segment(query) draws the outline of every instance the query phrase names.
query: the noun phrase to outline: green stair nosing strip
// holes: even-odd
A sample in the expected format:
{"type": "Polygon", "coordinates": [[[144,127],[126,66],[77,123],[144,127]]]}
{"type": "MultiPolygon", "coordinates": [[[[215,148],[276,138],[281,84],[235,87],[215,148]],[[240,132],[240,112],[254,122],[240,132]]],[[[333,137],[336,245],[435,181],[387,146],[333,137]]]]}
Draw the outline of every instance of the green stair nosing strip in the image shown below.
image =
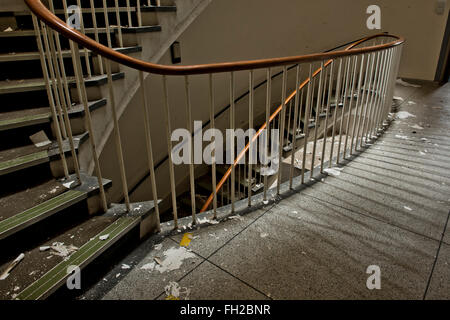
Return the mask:
{"type": "Polygon", "coordinates": [[[11,217],[0,222],[0,240],[5,238],[13,233],[17,232],[37,222],[74,204],[87,198],[87,193],[71,190],[70,190],[45,202],[11,217]]]}
{"type": "Polygon", "coordinates": [[[44,298],[56,290],[64,281],[67,277],[67,266],[76,265],[81,269],[97,257],[115,243],[123,235],[134,227],[140,223],[140,217],[131,217],[125,216],[120,218],[94,237],[96,240],[91,240],[81,247],[78,251],[71,255],[67,261],[63,261],[57,265],[38,280],[33,283],[29,286],[15,298],[19,300],[36,300],[44,298]],[[99,240],[99,236],[104,235],[109,233],[109,237],[106,241],[99,240]]]}
{"type": "Polygon", "coordinates": [[[10,129],[19,128],[27,126],[39,124],[46,123],[50,122],[51,117],[51,113],[43,113],[41,114],[21,117],[7,120],[0,121],[0,131],[8,130],[10,129]]]}
{"type": "Polygon", "coordinates": [[[11,160],[5,161],[0,163],[0,176],[9,173],[17,171],[26,168],[36,165],[48,162],[50,160],[47,151],[43,151],[35,153],[15,158],[11,160]]]}

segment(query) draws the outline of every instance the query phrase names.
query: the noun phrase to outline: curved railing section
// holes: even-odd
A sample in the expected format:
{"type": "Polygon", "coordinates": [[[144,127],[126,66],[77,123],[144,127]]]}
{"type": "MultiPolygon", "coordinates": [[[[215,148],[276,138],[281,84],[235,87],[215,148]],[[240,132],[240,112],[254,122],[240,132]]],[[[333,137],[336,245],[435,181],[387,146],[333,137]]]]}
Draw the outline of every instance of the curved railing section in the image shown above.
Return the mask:
{"type": "MultiPolygon", "coordinates": [[[[46,86],[56,127],[58,142],[61,146],[65,136],[71,144],[75,171],[79,178],[79,168],[67,113],[75,94],[85,109],[96,174],[100,183],[102,176],[84,78],[94,75],[90,67],[89,52],[97,54],[99,73],[107,75],[109,90],[109,104],[111,108],[117,154],[125,203],[130,210],[127,180],[113,84],[111,61],[137,70],[143,104],[142,114],[151,187],[151,198],[154,202],[159,227],[159,211],[158,196],[165,193],[156,181],[150,122],[151,117],[149,105],[153,98],[143,89],[146,74],[162,75],[162,107],[166,132],[170,189],[166,194],[170,199],[175,229],[178,227],[178,210],[173,152],[171,111],[175,108],[169,102],[168,76],[184,76],[185,106],[175,106],[186,110],[186,127],[191,138],[194,134],[192,114],[191,76],[205,76],[208,84],[203,91],[208,93],[210,103],[204,107],[209,113],[209,129],[236,129],[236,111],[237,107],[235,96],[237,76],[248,77],[248,102],[245,107],[248,117],[239,128],[248,130],[242,147],[233,136],[226,150],[230,163],[218,184],[216,180],[220,146],[216,134],[210,136],[211,193],[199,212],[205,211],[212,205],[215,219],[218,206],[229,204],[233,213],[236,201],[245,198],[251,207],[254,193],[263,192],[262,201],[267,201],[267,191],[273,185],[280,194],[280,186],[288,177],[290,189],[299,176],[298,183],[304,183],[306,173],[311,179],[318,164],[322,172],[355,151],[381,130],[390,111],[393,84],[397,73],[404,38],[386,34],[373,35],[357,41],[343,49],[330,52],[268,59],[185,66],[169,66],[152,63],[131,57],[113,48],[112,33],[119,39],[119,47],[123,47],[122,34],[127,28],[120,23],[120,12],[116,0],[114,8],[108,8],[105,0],[102,8],[95,8],[91,0],[92,20],[83,22],[82,13],[80,31],[69,26],[57,16],[53,0],[49,0],[49,9],[39,0],[25,0],[32,13],[46,86]],[[229,74],[229,85],[226,89],[230,104],[227,114],[228,128],[216,126],[215,105],[217,101],[214,75],[229,74]],[[73,67],[72,79],[68,74],[61,51],[61,41],[68,38],[73,67]],[[96,18],[98,10],[104,13],[106,44],[101,44],[96,18]],[[254,89],[256,72],[265,74],[266,83],[258,89],[254,89]],[[275,70],[282,70],[281,83],[276,83],[272,76],[275,70]],[[255,105],[256,97],[265,97],[265,105],[255,105]],[[94,39],[86,35],[87,28],[93,29],[94,39]],[[77,90],[73,92],[68,88],[74,84],[77,90]],[[272,107],[274,99],[282,103],[272,107]],[[255,149],[259,144],[259,162],[255,149]],[[111,12],[116,18],[110,24],[111,12]],[[224,185],[228,186],[224,201],[224,185]]],[[[196,186],[192,138],[189,142],[188,170],[193,223],[197,223],[196,186]]],[[[136,10],[127,7],[130,28],[132,22],[130,12],[136,13],[138,23],[142,26],[141,5],[137,0],[136,10]]],[[[107,206],[105,191],[100,189],[104,210],[107,206]]],[[[67,1],[63,0],[66,21],[68,17],[67,1]]],[[[64,163],[64,154],[60,152],[64,163]]]]}

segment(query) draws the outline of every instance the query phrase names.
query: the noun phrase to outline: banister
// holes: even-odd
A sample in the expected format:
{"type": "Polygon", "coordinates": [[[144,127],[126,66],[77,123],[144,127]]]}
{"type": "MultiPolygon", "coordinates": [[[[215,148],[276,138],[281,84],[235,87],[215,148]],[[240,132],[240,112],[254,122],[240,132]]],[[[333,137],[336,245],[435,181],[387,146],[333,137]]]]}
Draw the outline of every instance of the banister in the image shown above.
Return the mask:
{"type": "Polygon", "coordinates": [[[394,47],[400,45],[404,42],[404,38],[398,36],[383,34],[379,34],[367,37],[354,44],[354,47],[360,43],[382,36],[396,39],[389,43],[356,49],[342,50],[333,52],[312,54],[277,58],[232,62],[183,66],[169,66],[158,64],[148,62],[128,56],[103,45],[72,28],[56,16],[39,0],[24,0],[32,12],[51,28],[82,46],[95,52],[104,57],[134,69],[151,73],[163,75],[187,75],[217,73],[276,67],[285,65],[323,60],[359,54],[374,52],[394,47]]]}
{"type": "MultiPolygon", "coordinates": [[[[163,83],[167,75],[176,76],[184,76],[230,72],[243,71],[251,71],[257,69],[283,67],[286,73],[286,66],[299,65],[305,63],[321,62],[321,68],[310,74],[308,78],[300,84],[297,82],[296,88],[286,99],[283,95],[283,102],[270,116],[268,111],[266,121],[252,139],[252,143],[257,139],[265,128],[278,116],[283,109],[296,95],[300,91],[327,67],[332,63],[334,59],[380,52],[390,49],[397,52],[405,40],[401,37],[384,33],[372,35],[358,40],[346,46],[343,50],[303,55],[264,59],[194,65],[180,66],[171,66],[148,62],[129,56],[113,49],[98,42],[98,38],[95,40],[72,28],[59,18],[39,0],[24,0],[31,12],[49,27],[61,35],[107,59],[106,61],[113,61],[141,72],[163,75],[163,83]],[[394,39],[389,42],[381,44],[356,48],[358,45],[380,37],[394,39]]],[[[240,153],[217,185],[216,193],[221,189],[228,178],[232,170],[249,149],[250,141],[240,153]]],[[[205,211],[210,205],[214,195],[212,193],[200,212],[205,211]]],[[[176,201],[172,198],[173,202],[175,224],[176,226],[176,201]]],[[[175,195],[175,187],[171,185],[173,198],[175,195]]],[[[193,208],[193,218],[195,224],[195,212],[193,208]]],[[[385,62],[388,55],[383,55],[385,62]]],[[[124,174],[121,180],[126,180],[124,174]]],[[[165,107],[168,115],[168,106],[165,107]]],[[[123,162],[120,168],[124,168],[123,162]]],[[[175,180],[171,177],[171,183],[175,180]]],[[[37,20],[34,15],[32,19],[37,20]]],[[[107,76],[111,76],[110,71],[107,76]]]]}
{"type": "MultiPolygon", "coordinates": [[[[219,182],[216,187],[216,193],[222,188],[224,184],[231,174],[232,168],[236,166],[248,150],[249,150],[250,144],[255,142],[259,137],[267,126],[267,123],[265,122],[256,133],[253,137],[251,142],[249,141],[244,148],[239,154],[236,158],[233,163],[227,170],[219,182]]],[[[374,38],[385,36],[396,37],[391,35],[385,34],[378,34],[370,37],[363,38],[347,46],[343,51],[349,51],[356,46],[360,44],[370,40],[374,38]]],[[[297,88],[285,99],[284,105],[287,105],[295,96],[297,91],[299,91],[305,87],[312,79],[308,78],[300,84],[299,88],[297,88]]],[[[283,102],[271,115],[269,119],[270,124],[281,111],[283,106],[283,102]]],[[[211,194],[203,206],[200,212],[205,212],[211,204],[213,198],[213,194],[211,194]]],[[[322,73],[322,68],[318,68],[312,75],[313,78],[317,76],[321,71],[322,73]]],[[[323,66],[325,69],[334,59],[330,59],[323,66]]]]}

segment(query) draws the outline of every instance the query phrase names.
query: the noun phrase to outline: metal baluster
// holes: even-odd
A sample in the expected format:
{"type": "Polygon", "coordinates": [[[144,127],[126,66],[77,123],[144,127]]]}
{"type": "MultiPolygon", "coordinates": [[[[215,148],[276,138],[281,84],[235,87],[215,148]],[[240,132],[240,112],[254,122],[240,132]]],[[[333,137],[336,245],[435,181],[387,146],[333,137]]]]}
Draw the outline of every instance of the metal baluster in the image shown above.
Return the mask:
{"type": "Polygon", "coordinates": [[[150,123],[149,110],[149,106],[145,88],[144,85],[144,76],[142,71],[139,71],[139,79],[141,90],[143,103],[144,121],[144,125],[146,141],[147,156],[150,175],[151,184],[153,201],[154,205],[154,209],[156,214],[157,224],[157,232],[161,231],[160,222],[160,215],[158,201],[156,181],[154,166],[154,162],[152,146],[152,141],[150,128],[149,121],[150,123]]]}
{"type": "Polygon", "coordinates": [[[325,99],[327,86],[326,86],[328,79],[328,64],[324,64],[324,69],[321,71],[324,72],[324,80],[322,94],[321,102],[320,107],[320,113],[323,113],[323,110],[325,106],[325,99]]]}
{"type": "MultiPolygon", "coordinates": [[[[106,0],[103,0],[103,9],[104,13],[105,25],[107,39],[107,43],[108,47],[112,48],[111,31],[111,29],[109,21],[109,17],[108,8],[106,0]]],[[[119,37],[119,41],[121,41],[121,37],[119,37]]]]}
{"type": "Polygon", "coordinates": [[[272,82],[271,75],[271,69],[269,68],[267,69],[266,78],[267,82],[266,93],[266,142],[265,146],[266,150],[265,154],[267,157],[266,159],[267,165],[264,166],[265,170],[264,181],[264,188],[263,201],[267,201],[267,188],[268,190],[267,181],[267,176],[269,165],[268,167],[269,161],[269,153],[270,129],[271,126],[270,121],[270,117],[271,95],[271,86],[272,82]]]}
{"type": "Polygon", "coordinates": [[[332,167],[333,151],[334,151],[335,137],[337,122],[338,112],[340,100],[340,96],[343,77],[342,67],[343,63],[342,57],[339,61],[339,65],[337,78],[336,89],[336,95],[334,112],[332,130],[332,139],[330,148],[329,167],[330,168],[332,167]]]}
{"type": "MultiPolygon", "coordinates": [[[[80,10],[80,23],[81,33],[86,34],[84,24],[83,13],[83,9],[81,5],[81,1],[79,0],[77,0],[77,4],[80,10]]],[[[87,49],[84,50],[84,54],[85,60],[87,73],[90,78],[92,75],[89,58],[89,54],[87,50],[87,49]]],[[[64,0],[63,3],[64,3],[68,0],[64,0]]],[[[65,7],[65,11],[67,12],[67,10],[65,7]]]]}
{"type": "MultiPolygon", "coordinates": [[[[58,81],[58,87],[60,95],[62,102],[63,117],[60,116],[61,119],[64,118],[64,122],[67,135],[71,152],[73,164],[77,179],[78,183],[81,183],[81,177],[78,159],[73,138],[72,130],[69,116],[68,109],[71,105],[70,95],[68,87],[67,79],[65,71],[64,63],[58,33],[50,30],[49,34],[49,40],[53,63],[54,69],[55,69],[58,81]],[[56,40],[58,50],[55,50],[54,44],[54,40],[56,40]],[[59,61],[56,55],[59,54],[59,61]],[[63,83],[65,89],[63,89],[63,83]]],[[[50,6],[53,7],[52,0],[50,6]]]]}
{"type": "Polygon", "coordinates": [[[297,65],[296,70],[296,87],[294,107],[293,131],[291,158],[290,172],[289,177],[289,188],[292,189],[293,187],[293,181],[294,163],[296,148],[297,123],[299,115],[298,110],[299,101],[299,97],[300,91],[299,93],[300,79],[300,65],[297,65]]]}
{"type": "MultiPolygon", "coordinates": [[[[196,215],[195,192],[195,184],[194,179],[195,181],[194,160],[194,151],[193,142],[191,138],[189,148],[190,150],[190,157],[189,172],[190,180],[191,200],[191,204],[193,224],[196,224],[196,215]]],[[[190,88],[189,77],[187,74],[185,77],[185,88],[186,98],[187,128],[189,131],[191,137],[192,137],[192,111],[190,95],[190,88]]]]}
{"type": "Polygon", "coordinates": [[[371,68],[370,67],[369,80],[369,84],[367,90],[365,107],[363,120],[361,133],[360,142],[360,148],[362,148],[362,146],[365,134],[365,128],[367,124],[368,120],[369,108],[369,104],[370,96],[373,92],[372,88],[373,84],[372,79],[373,81],[373,73],[375,66],[375,58],[377,54],[378,53],[372,53],[371,68]]]}
{"type": "Polygon", "coordinates": [[[343,105],[341,115],[339,133],[339,139],[337,155],[336,159],[336,163],[339,164],[340,158],[340,153],[342,142],[343,127],[347,103],[349,82],[350,78],[350,73],[351,57],[348,57],[347,61],[346,62],[346,71],[344,91],[343,101],[343,105]]]}
{"type": "Polygon", "coordinates": [[[366,105],[364,102],[366,98],[367,96],[368,98],[368,90],[371,88],[367,88],[368,80],[369,82],[370,66],[374,60],[370,58],[374,55],[370,52],[367,57],[366,69],[365,74],[365,78],[363,87],[362,92],[360,112],[358,122],[356,135],[355,150],[356,151],[358,150],[358,146],[360,134],[361,126],[366,115],[366,105]]]}
{"type": "Polygon", "coordinates": [[[311,93],[312,71],[312,64],[310,64],[309,71],[309,78],[308,85],[307,98],[305,108],[305,117],[306,122],[304,125],[304,147],[303,151],[302,168],[301,181],[302,185],[304,183],[305,165],[308,140],[309,128],[309,118],[306,117],[309,116],[311,107],[311,97],[312,93],[311,93]]]}
{"type": "Polygon", "coordinates": [[[104,212],[106,212],[108,208],[106,198],[106,194],[104,189],[102,175],[97,151],[94,136],[94,134],[87,96],[83,75],[81,65],[81,61],[78,46],[69,40],[71,51],[74,57],[73,62],[75,73],[75,77],[77,85],[79,98],[80,102],[83,104],[86,118],[86,122],[88,129],[92,153],[94,159],[95,169],[99,186],[102,205],[104,212]]]}
{"type": "MultiPolygon", "coordinates": [[[[231,141],[231,146],[230,150],[231,154],[230,156],[232,169],[231,170],[231,212],[235,212],[235,168],[234,161],[236,152],[235,151],[235,138],[233,134],[231,141]]],[[[234,130],[235,126],[235,75],[233,71],[230,74],[230,129],[234,130]]]]}
{"type": "Polygon", "coordinates": [[[128,26],[131,27],[132,27],[131,9],[130,4],[130,0],[126,0],[126,4],[127,8],[126,7],[127,12],[128,26]]]}
{"type": "Polygon", "coordinates": [[[286,131],[287,133],[286,132],[285,146],[288,147],[289,145],[289,136],[291,121],[292,104],[292,100],[289,101],[288,114],[288,123],[286,131]]]}
{"type": "Polygon", "coordinates": [[[359,114],[359,120],[361,116],[361,97],[363,94],[361,91],[362,82],[363,76],[364,64],[365,60],[365,56],[364,53],[361,57],[361,59],[358,83],[357,90],[357,99],[355,107],[355,112],[353,120],[353,124],[352,131],[350,149],[350,155],[354,154],[353,153],[353,148],[355,135],[357,119],[357,118],[359,114]]]}
{"type": "Polygon", "coordinates": [[[278,172],[277,191],[277,195],[281,194],[280,193],[280,190],[282,174],[281,165],[282,167],[282,162],[284,134],[284,130],[286,111],[286,99],[287,77],[287,67],[285,66],[283,67],[282,98],[282,102],[281,106],[282,106],[280,122],[279,121],[280,135],[279,143],[280,141],[279,149],[278,162],[279,168],[278,172]]]}
{"type": "Polygon", "coordinates": [[[376,137],[378,132],[378,119],[380,108],[380,103],[383,92],[385,74],[388,55],[388,50],[384,51],[383,50],[384,56],[381,63],[380,74],[379,79],[380,77],[378,89],[379,90],[375,100],[374,114],[374,118],[373,125],[371,131],[371,135],[372,137],[376,137]]]}
{"type": "MultiPolygon", "coordinates": [[[[63,92],[60,91],[58,92],[59,85],[61,84],[61,81],[57,79],[55,73],[57,72],[55,63],[56,61],[52,59],[52,51],[50,47],[49,35],[46,30],[47,28],[45,24],[41,21],[41,27],[48,63],[51,78],[53,83],[52,88],[54,92],[54,96],[56,99],[56,104],[55,106],[57,110],[59,124],[63,139],[67,138],[62,111],[62,106],[65,102],[64,97],[59,95],[63,92]]],[[[54,53],[54,46],[53,51],[54,53]]]]}
{"type": "Polygon", "coordinates": [[[175,176],[173,163],[172,158],[172,149],[171,132],[172,134],[171,125],[170,115],[169,100],[169,96],[167,82],[167,76],[163,74],[162,78],[163,82],[164,100],[164,109],[166,129],[167,140],[168,152],[168,159],[170,180],[172,205],[174,221],[174,228],[178,230],[177,202],[176,204],[176,193],[175,176]]]}
{"type": "MultiPolygon", "coordinates": [[[[213,201],[213,208],[214,214],[213,218],[216,219],[217,217],[217,201],[216,178],[216,147],[217,149],[215,138],[214,136],[213,138],[214,149],[212,153],[212,179],[213,201]]],[[[209,87],[210,109],[210,129],[215,129],[215,111],[214,90],[213,75],[209,73],[209,87]]]]}
{"type": "MultiPolygon", "coordinates": [[[[94,33],[95,38],[96,42],[100,43],[99,36],[97,21],[96,14],[96,8],[94,2],[94,0],[90,0],[91,14],[93,23],[94,33]]],[[[101,55],[97,55],[97,56],[99,67],[100,74],[103,74],[104,72],[103,67],[103,63],[102,56],[101,55]]]]}
{"type": "Polygon", "coordinates": [[[324,76],[323,78],[324,68],[324,63],[325,62],[321,61],[320,73],[318,91],[316,106],[315,126],[314,133],[314,139],[311,164],[310,176],[310,180],[311,178],[312,180],[315,161],[316,150],[317,144],[318,132],[319,122],[320,108],[322,92],[323,82],[324,76]]]}
{"type": "Polygon", "coordinates": [[[141,9],[140,0],[137,0],[137,12],[138,26],[141,27],[142,25],[142,16],[141,9]]]}
{"type": "Polygon", "coordinates": [[[63,147],[62,137],[60,129],[56,110],[55,99],[52,92],[52,84],[51,84],[48,72],[48,67],[45,58],[45,53],[42,42],[41,33],[38,21],[35,15],[32,13],[32,18],[35,31],[36,38],[38,49],[40,54],[40,58],[41,66],[43,74],[48,98],[52,115],[52,119],[55,125],[55,131],[61,159],[63,167],[65,177],[68,178],[69,177],[66,159],[64,153],[63,147]]]}
{"type": "Polygon", "coordinates": [[[370,133],[370,129],[372,125],[372,122],[370,122],[374,119],[372,118],[374,106],[374,98],[377,94],[378,80],[378,76],[381,62],[382,58],[382,53],[381,55],[379,51],[377,54],[378,55],[377,59],[376,68],[374,76],[374,79],[371,97],[369,107],[368,120],[366,125],[367,125],[365,133],[365,141],[369,140],[370,133]]]}
{"type": "Polygon", "coordinates": [[[355,85],[357,73],[357,68],[358,56],[355,56],[354,59],[352,82],[350,94],[350,100],[348,114],[346,127],[345,136],[346,134],[345,140],[343,154],[343,159],[345,159],[347,151],[348,141],[348,140],[350,133],[350,124],[352,112],[352,108],[354,99],[354,95],[355,85]]]}
{"type": "Polygon", "coordinates": [[[115,4],[116,20],[118,30],[119,40],[120,47],[123,47],[123,42],[122,27],[121,22],[119,9],[118,0],[115,0],[115,4]]]}
{"type": "Polygon", "coordinates": [[[382,91],[379,100],[378,105],[377,124],[375,133],[379,133],[377,131],[382,129],[383,121],[382,117],[383,115],[384,105],[383,103],[385,99],[386,89],[387,91],[387,85],[390,69],[389,67],[391,58],[391,49],[387,49],[389,50],[386,50],[386,55],[387,57],[384,66],[383,82],[382,87],[382,91]]]}
{"type": "MultiPolygon", "coordinates": [[[[251,207],[252,189],[252,179],[253,177],[252,166],[254,159],[254,151],[255,145],[253,141],[253,135],[249,134],[249,155],[248,160],[249,158],[248,173],[249,180],[248,189],[248,206],[251,207]]],[[[249,73],[249,133],[252,132],[253,126],[253,119],[254,97],[254,72],[252,69],[249,73]]]]}
{"type": "Polygon", "coordinates": [[[127,211],[131,210],[130,202],[129,198],[127,181],[126,176],[123,154],[118,117],[116,109],[115,96],[114,94],[113,83],[111,68],[111,63],[109,59],[106,59],[105,62],[108,78],[109,98],[109,102],[111,107],[113,119],[115,136],[115,140],[117,156],[119,163],[119,167],[121,175],[122,183],[122,187],[124,195],[126,206],[127,211]]]}
{"type": "Polygon", "coordinates": [[[399,65],[400,59],[402,52],[403,45],[401,45],[394,48],[393,49],[393,59],[390,66],[391,72],[389,82],[389,89],[386,98],[385,105],[386,103],[385,110],[385,119],[386,119],[391,111],[392,104],[391,102],[393,97],[395,85],[396,78],[398,74],[399,65]]]}
{"type": "MultiPolygon", "coordinates": [[[[325,111],[326,113],[324,128],[323,135],[323,142],[321,158],[321,167],[320,172],[323,173],[324,167],[324,160],[326,152],[326,146],[328,129],[328,125],[330,109],[332,90],[334,66],[334,60],[332,60],[330,66],[329,76],[330,76],[328,89],[328,93],[326,109],[325,111]]],[[[331,156],[329,160],[331,163],[331,156]]]]}

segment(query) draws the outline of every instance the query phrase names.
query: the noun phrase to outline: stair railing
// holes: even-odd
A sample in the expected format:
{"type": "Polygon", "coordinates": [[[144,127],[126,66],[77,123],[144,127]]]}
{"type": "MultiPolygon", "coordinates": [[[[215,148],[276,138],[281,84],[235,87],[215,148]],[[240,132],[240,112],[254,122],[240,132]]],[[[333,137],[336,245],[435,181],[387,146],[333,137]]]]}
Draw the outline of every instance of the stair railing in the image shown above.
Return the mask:
{"type": "MultiPolygon", "coordinates": [[[[112,86],[111,61],[139,71],[140,92],[143,102],[143,121],[152,193],[149,198],[153,200],[159,227],[159,210],[158,197],[161,193],[155,177],[153,141],[150,128],[151,118],[150,105],[153,101],[144,88],[145,74],[162,75],[162,91],[163,103],[160,107],[163,111],[166,131],[170,192],[174,228],[178,228],[177,187],[173,159],[171,107],[168,77],[184,77],[184,90],[187,125],[190,135],[194,134],[192,127],[191,78],[195,75],[205,76],[208,84],[205,90],[209,96],[209,129],[215,129],[217,117],[215,110],[216,100],[215,75],[227,73],[230,107],[228,113],[229,129],[236,129],[236,107],[235,103],[236,75],[239,71],[248,73],[249,92],[248,119],[247,127],[252,129],[259,114],[255,114],[255,72],[264,70],[267,78],[266,88],[265,121],[255,135],[249,137],[248,142],[243,149],[237,150],[233,138],[230,146],[232,164],[218,185],[216,179],[217,147],[215,138],[211,138],[212,147],[212,193],[200,212],[205,211],[213,203],[213,217],[217,218],[217,197],[226,182],[230,192],[231,211],[235,211],[235,169],[246,154],[253,161],[252,147],[265,129],[275,129],[279,136],[269,134],[264,141],[264,153],[268,154],[270,140],[279,142],[276,157],[272,157],[271,163],[278,163],[276,186],[279,195],[283,176],[282,169],[283,153],[290,148],[291,156],[289,167],[289,188],[293,187],[294,170],[296,169],[295,156],[303,144],[301,162],[301,183],[305,183],[306,170],[309,169],[309,179],[312,179],[317,162],[316,157],[320,152],[320,171],[325,171],[325,157],[328,153],[328,167],[351,154],[379,132],[383,127],[390,111],[394,80],[397,74],[403,38],[385,34],[371,36],[358,41],[345,49],[331,52],[269,59],[186,66],[168,66],[150,63],[131,57],[112,49],[110,39],[106,45],[69,26],[55,15],[51,3],[49,11],[39,0],[24,0],[32,11],[39,44],[42,36],[45,42],[56,42],[56,48],[40,46],[42,64],[48,92],[55,124],[59,126],[58,143],[62,145],[66,133],[70,141],[72,137],[66,110],[70,103],[71,94],[68,89],[71,83],[64,74],[64,68],[58,44],[60,35],[69,40],[75,73],[74,77],[80,101],[85,109],[92,151],[104,209],[107,205],[99,159],[95,144],[94,132],[87,97],[81,53],[95,52],[105,63],[114,123],[117,155],[122,179],[122,187],[127,208],[131,210],[118,121],[112,86]],[[272,92],[272,71],[281,68],[283,76],[280,94],[272,92]],[[295,70],[295,89],[288,95],[288,68],[295,70]],[[272,111],[272,101],[279,98],[283,102],[272,111]],[[326,140],[330,130],[332,143],[327,153],[326,140]],[[312,149],[309,166],[307,166],[308,149],[312,141],[312,149]],[[287,108],[294,112],[286,122],[287,108]],[[322,151],[318,152],[318,141],[322,138],[322,151]],[[302,70],[306,70],[307,78],[302,82],[302,70]],[[297,144],[297,135],[302,139],[301,144],[297,144]],[[334,145],[338,139],[337,151],[334,145]],[[285,131],[293,133],[285,136],[285,131]],[[59,73],[64,80],[59,79],[59,73]]],[[[193,224],[197,223],[196,212],[195,167],[192,160],[189,165],[189,179],[193,224]]],[[[252,191],[253,165],[251,160],[246,168],[248,183],[247,189],[248,206],[252,205],[252,191]]],[[[267,169],[264,176],[264,194],[263,201],[267,201],[268,182],[269,174],[267,169]]],[[[73,159],[78,158],[72,146],[73,159]]],[[[75,171],[79,175],[78,163],[75,171]]],[[[193,141],[189,146],[193,151],[193,141]]],[[[271,166],[267,162],[263,168],[271,166]]],[[[64,152],[61,156],[64,162],[64,152]]]]}

